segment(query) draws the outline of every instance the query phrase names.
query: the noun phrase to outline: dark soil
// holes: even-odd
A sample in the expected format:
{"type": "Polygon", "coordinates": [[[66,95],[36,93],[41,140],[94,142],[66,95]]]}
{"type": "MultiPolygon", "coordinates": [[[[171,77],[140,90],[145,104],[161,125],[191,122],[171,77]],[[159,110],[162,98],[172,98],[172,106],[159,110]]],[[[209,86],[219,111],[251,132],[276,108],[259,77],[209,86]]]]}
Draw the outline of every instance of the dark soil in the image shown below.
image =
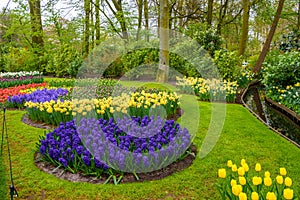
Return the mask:
{"type": "MultiPolygon", "coordinates": [[[[183,170],[191,166],[195,158],[196,152],[196,147],[192,145],[190,148],[194,155],[189,155],[182,160],[173,163],[166,167],[162,169],[147,173],[138,173],[139,180],[137,180],[133,174],[129,173],[125,173],[121,181],[121,183],[143,182],[146,181],[159,180],[172,174],[183,170]]],[[[96,184],[103,184],[109,176],[104,175],[100,178],[96,178],[93,176],[89,176],[82,173],[73,174],[67,171],[62,168],[58,168],[49,163],[42,160],[42,155],[39,153],[35,153],[34,160],[36,166],[40,169],[45,172],[53,175],[61,179],[67,180],[71,182],[86,182],[96,184]]],[[[114,183],[111,179],[109,183],[114,183]]]]}
{"type": "MultiPolygon", "coordinates": [[[[121,183],[143,182],[146,181],[159,180],[172,174],[183,170],[191,166],[195,158],[196,153],[197,153],[195,145],[191,145],[190,149],[192,153],[183,159],[171,164],[168,166],[162,169],[147,173],[143,173],[137,174],[139,178],[138,181],[132,173],[125,173],[123,179],[122,177],[121,183]]],[[[66,171],[62,168],[58,168],[51,164],[42,160],[42,156],[40,153],[36,152],[34,156],[34,161],[36,166],[40,169],[45,172],[53,175],[61,179],[67,180],[73,182],[86,182],[96,184],[100,184],[105,182],[108,177],[107,174],[100,178],[96,178],[93,176],[84,175],[83,173],[72,174],[71,172],[66,171]]],[[[56,126],[46,124],[42,122],[35,122],[29,119],[26,113],[22,118],[22,122],[28,125],[39,128],[45,129],[52,130],[56,128],[56,126]]],[[[176,114],[175,114],[167,118],[175,120],[179,118],[183,114],[183,110],[177,108],[176,114]]],[[[113,183],[112,179],[109,183],[113,183]]]]}

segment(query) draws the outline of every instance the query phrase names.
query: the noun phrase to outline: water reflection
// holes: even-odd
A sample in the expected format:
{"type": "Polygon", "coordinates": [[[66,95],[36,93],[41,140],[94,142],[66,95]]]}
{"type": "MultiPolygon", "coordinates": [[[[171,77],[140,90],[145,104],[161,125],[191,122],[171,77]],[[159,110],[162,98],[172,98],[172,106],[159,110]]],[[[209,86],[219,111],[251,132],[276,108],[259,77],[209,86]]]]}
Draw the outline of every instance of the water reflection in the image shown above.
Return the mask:
{"type": "Polygon", "coordinates": [[[265,96],[264,91],[262,86],[258,85],[254,85],[254,86],[249,87],[249,89],[244,97],[244,101],[249,108],[265,122],[279,132],[295,142],[300,145],[300,129],[299,122],[297,119],[293,118],[292,119],[283,114],[276,109],[271,106],[270,104],[265,101],[265,96]]]}

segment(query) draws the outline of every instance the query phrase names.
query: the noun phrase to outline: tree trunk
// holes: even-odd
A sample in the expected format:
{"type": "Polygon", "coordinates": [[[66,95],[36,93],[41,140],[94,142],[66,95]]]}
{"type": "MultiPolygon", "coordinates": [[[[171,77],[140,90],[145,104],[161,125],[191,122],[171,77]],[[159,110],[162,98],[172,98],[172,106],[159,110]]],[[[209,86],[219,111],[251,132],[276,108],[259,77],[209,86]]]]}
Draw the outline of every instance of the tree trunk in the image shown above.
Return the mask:
{"type": "Polygon", "coordinates": [[[214,0],[208,0],[208,4],[207,17],[207,23],[208,27],[211,27],[212,26],[212,22],[213,8],[213,4],[214,0]]]}
{"type": "Polygon", "coordinates": [[[142,17],[143,11],[142,13],[143,9],[143,0],[137,0],[138,12],[138,28],[136,38],[137,42],[140,38],[140,33],[142,26],[142,17]]]}
{"type": "MultiPolygon", "coordinates": [[[[41,16],[41,11],[40,0],[28,0],[30,11],[30,17],[32,33],[32,44],[34,48],[38,47],[39,48],[43,48],[44,44],[43,37],[43,32],[41,16]]],[[[43,51],[38,51],[41,52],[43,51]]]]}
{"type": "Polygon", "coordinates": [[[226,16],[228,4],[229,2],[229,0],[225,0],[224,5],[223,4],[223,0],[221,0],[221,5],[219,13],[219,21],[217,27],[217,32],[220,36],[222,32],[223,21],[225,16],[226,16]]]}
{"type": "Polygon", "coordinates": [[[92,3],[90,3],[90,22],[91,26],[90,24],[91,31],[90,29],[91,35],[91,39],[90,43],[91,45],[91,49],[95,48],[94,47],[95,41],[95,27],[94,18],[94,14],[93,7],[94,7],[92,3]]]}
{"type": "Polygon", "coordinates": [[[84,38],[84,57],[86,57],[89,53],[90,40],[89,42],[90,35],[90,0],[84,0],[84,7],[85,17],[85,21],[84,38]]]}
{"type": "Polygon", "coordinates": [[[249,16],[250,4],[249,0],[243,0],[243,19],[242,30],[242,34],[240,40],[239,46],[239,50],[238,54],[239,56],[244,55],[244,54],[246,50],[248,40],[249,24],[249,16]]]}
{"type": "Polygon", "coordinates": [[[148,33],[149,29],[149,9],[148,0],[144,0],[144,13],[145,23],[146,35],[146,39],[148,43],[149,41],[149,31],[148,33]]]}
{"type": "Polygon", "coordinates": [[[258,60],[255,65],[253,69],[253,72],[256,74],[258,74],[260,71],[262,67],[262,65],[264,61],[270,47],[271,42],[277,26],[278,22],[279,21],[281,12],[283,8],[284,2],[284,0],[280,0],[277,9],[276,14],[273,21],[272,25],[267,38],[264,45],[261,53],[258,60]]]}
{"type": "Polygon", "coordinates": [[[156,80],[159,82],[167,82],[168,80],[169,66],[169,13],[168,0],[160,0],[160,29],[159,33],[160,39],[160,58],[159,67],[157,73],[156,80]]]}
{"type": "Polygon", "coordinates": [[[297,25],[297,29],[299,33],[300,30],[300,0],[299,0],[298,5],[298,14],[297,25]]]}
{"type": "Polygon", "coordinates": [[[100,42],[100,11],[99,13],[100,0],[96,0],[95,5],[96,3],[95,8],[95,24],[96,40],[96,44],[97,46],[100,42]]]}
{"type": "MultiPolygon", "coordinates": [[[[115,16],[117,19],[121,27],[123,38],[123,39],[127,40],[129,39],[128,36],[127,27],[125,18],[122,6],[122,1],[120,0],[116,1],[118,0],[112,0],[113,3],[115,8],[117,11],[117,12],[115,16]]],[[[108,2],[107,0],[106,2],[108,2]]]]}

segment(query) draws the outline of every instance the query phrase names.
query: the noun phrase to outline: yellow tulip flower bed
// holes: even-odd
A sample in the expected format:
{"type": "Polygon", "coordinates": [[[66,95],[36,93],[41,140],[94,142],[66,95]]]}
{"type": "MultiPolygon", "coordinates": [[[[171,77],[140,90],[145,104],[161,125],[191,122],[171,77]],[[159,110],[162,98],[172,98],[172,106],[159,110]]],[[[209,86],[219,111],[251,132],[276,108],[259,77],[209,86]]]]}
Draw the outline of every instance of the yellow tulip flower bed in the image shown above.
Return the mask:
{"type": "Polygon", "coordinates": [[[234,164],[230,159],[227,163],[227,168],[222,168],[218,170],[218,177],[222,180],[216,185],[221,195],[223,200],[228,199],[233,200],[237,199],[241,200],[245,200],[249,199],[254,200],[258,200],[262,199],[267,200],[271,200],[284,199],[289,200],[296,199],[294,192],[292,188],[292,179],[288,177],[286,168],[283,167],[279,169],[278,173],[272,177],[269,171],[262,172],[262,168],[260,164],[256,162],[255,169],[255,173],[250,174],[249,170],[249,166],[244,159],[242,159],[240,165],[234,164]]]}
{"type": "Polygon", "coordinates": [[[24,103],[30,119],[37,121],[42,121],[49,124],[58,125],[62,122],[66,122],[71,120],[75,117],[80,117],[80,116],[101,118],[108,119],[113,115],[126,114],[137,117],[141,117],[148,115],[156,110],[162,110],[160,108],[165,111],[165,115],[169,116],[175,113],[180,104],[179,100],[180,96],[175,93],[167,92],[150,93],[143,90],[141,92],[123,93],[119,96],[99,99],[80,99],[62,100],[42,102],[38,102],[36,103],[31,101],[24,103]]]}
{"type": "Polygon", "coordinates": [[[234,82],[224,80],[222,81],[218,79],[207,79],[190,77],[186,77],[180,78],[181,77],[176,77],[177,83],[176,83],[181,92],[198,95],[200,101],[218,101],[235,102],[237,91],[238,86],[237,81],[232,81],[234,82]]]}

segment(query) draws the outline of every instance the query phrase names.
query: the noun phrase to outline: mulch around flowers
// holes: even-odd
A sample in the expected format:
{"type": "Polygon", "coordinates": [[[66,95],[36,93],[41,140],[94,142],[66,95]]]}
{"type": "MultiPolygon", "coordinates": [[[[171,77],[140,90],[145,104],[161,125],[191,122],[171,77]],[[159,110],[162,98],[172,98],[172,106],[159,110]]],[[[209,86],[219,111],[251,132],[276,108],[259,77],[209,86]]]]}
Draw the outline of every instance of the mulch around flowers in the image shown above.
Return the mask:
{"type": "MultiPolygon", "coordinates": [[[[175,173],[183,170],[191,166],[195,158],[197,151],[196,147],[193,145],[191,145],[190,148],[194,155],[190,154],[183,159],[173,163],[162,169],[151,172],[145,173],[141,173],[137,174],[140,180],[137,180],[133,174],[129,173],[125,173],[123,179],[122,177],[121,183],[125,183],[140,182],[158,180],[162,179],[175,173]]],[[[72,174],[71,172],[66,171],[62,168],[58,168],[51,164],[42,160],[42,156],[38,151],[34,155],[34,161],[36,166],[41,170],[46,173],[51,174],[61,179],[67,180],[71,182],[86,182],[96,184],[101,184],[105,182],[107,178],[105,174],[102,178],[96,178],[93,176],[84,175],[83,173],[72,174]]],[[[56,126],[52,126],[41,122],[35,122],[29,119],[28,115],[26,113],[22,118],[22,122],[33,127],[45,129],[52,130],[56,128],[56,126]]],[[[179,118],[183,114],[183,110],[177,108],[176,114],[175,114],[167,118],[175,120],[179,118]]],[[[112,180],[109,182],[112,183],[112,180]]]]}
{"type": "MultiPolygon", "coordinates": [[[[125,173],[123,179],[122,177],[121,183],[127,183],[140,182],[158,180],[162,179],[175,173],[183,170],[191,166],[195,158],[196,152],[196,148],[193,144],[190,148],[195,155],[189,155],[182,160],[173,163],[166,167],[162,169],[151,172],[145,173],[138,173],[139,180],[137,180],[133,174],[129,173],[125,173]]],[[[88,176],[81,173],[73,174],[64,170],[64,169],[56,167],[49,163],[42,160],[42,155],[37,152],[34,156],[34,161],[36,166],[40,169],[45,172],[53,175],[61,179],[67,180],[71,182],[86,182],[96,184],[102,184],[106,181],[107,177],[104,176],[100,178],[96,178],[92,176],[88,176]]],[[[112,179],[109,183],[113,183],[112,179]]]]}

